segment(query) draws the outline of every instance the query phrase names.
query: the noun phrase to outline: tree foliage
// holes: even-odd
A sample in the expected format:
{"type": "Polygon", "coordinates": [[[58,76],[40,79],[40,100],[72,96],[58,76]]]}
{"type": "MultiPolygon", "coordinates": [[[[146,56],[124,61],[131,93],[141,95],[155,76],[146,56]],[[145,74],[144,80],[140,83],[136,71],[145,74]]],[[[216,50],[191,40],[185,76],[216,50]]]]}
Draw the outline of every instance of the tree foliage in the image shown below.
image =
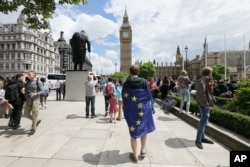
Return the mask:
{"type": "Polygon", "coordinates": [[[141,64],[139,66],[140,73],[139,71],[139,76],[143,78],[154,77],[156,73],[156,70],[154,64],[152,62],[149,62],[141,64]]]}
{"type": "Polygon", "coordinates": [[[111,75],[112,80],[124,80],[129,76],[128,73],[120,72],[115,72],[115,73],[111,75]]]}
{"type": "MultiPolygon", "coordinates": [[[[0,0],[0,12],[5,13],[3,14],[8,14],[12,12],[17,11],[19,7],[23,7],[22,13],[24,14],[28,17],[26,22],[29,24],[30,28],[37,29],[48,29],[49,27],[49,23],[46,19],[52,18],[56,8],[56,4],[55,0],[0,0]]],[[[61,5],[66,4],[74,4],[78,5],[82,4],[86,4],[89,2],[86,0],[59,0],[59,4],[61,5]]]]}
{"type": "Polygon", "coordinates": [[[226,107],[229,110],[234,112],[238,112],[242,114],[244,114],[250,116],[250,79],[247,79],[242,81],[237,84],[237,89],[235,94],[236,98],[229,103],[226,107]]]}
{"type": "MultiPolygon", "coordinates": [[[[225,79],[223,78],[225,74],[225,66],[220,64],[216,64],[218,65],[215,65],[211,68],[213,68],[213,74],[212,72],[213,76],[213,79],[216,80],[225,79]]],[[[227,76],[229,76],[229,72],[230,72],[228,67],[227,66],[226,71],[227,76]]]]}

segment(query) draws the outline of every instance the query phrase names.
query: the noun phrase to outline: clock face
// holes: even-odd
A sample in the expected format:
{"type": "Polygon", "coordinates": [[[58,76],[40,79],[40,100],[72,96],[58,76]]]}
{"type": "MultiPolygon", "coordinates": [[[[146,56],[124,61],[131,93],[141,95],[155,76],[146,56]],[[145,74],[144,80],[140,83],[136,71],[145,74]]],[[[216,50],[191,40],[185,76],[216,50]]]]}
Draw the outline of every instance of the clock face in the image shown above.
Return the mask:
{"type": "Polygon", "coordinates": [[[122,34],[124,38],[128,38],[129,37],[129,33],[127,32],[123,32],[123,34],[122,34]]]}

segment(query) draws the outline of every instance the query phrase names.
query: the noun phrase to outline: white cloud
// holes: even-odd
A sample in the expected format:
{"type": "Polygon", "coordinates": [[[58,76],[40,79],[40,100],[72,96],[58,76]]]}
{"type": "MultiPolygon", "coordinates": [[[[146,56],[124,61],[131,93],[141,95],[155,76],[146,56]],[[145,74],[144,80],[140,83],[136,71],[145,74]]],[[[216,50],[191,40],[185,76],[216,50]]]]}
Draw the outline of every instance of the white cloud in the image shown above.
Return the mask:
{"type": "MultiPolygon", "coordinates": [[[[64,31],[64,38],[68,41],[74,32],[84,29],[89,36],[91,43],[97,44],[92,46],[91,61],[93,61],[94,69],[100,73],[106,74],[115,72],[115,61],[117,61],[117,70],[119,70],[120,63],[119,60],[119,29],[122,23],[122,18],[126,7],[133,33],[133,52],[132,56],[133,61],[138,60],[145,62],[155,59],[159,64],[169,62],[174,62],[177,46],[180,46],[182,54],[185,55],[183,49],[187,44],[188,48],[188,56],[190,60],[198,54],[202,54],[204,40],[207,35],[208,46],[210,51],[219,50],[224,50],[224,36],[226,33],[227,45],[227,49],[232,50],[243,49],[243,34],[245,34],[247,47],[250,39],[250,24],[249,20],[250,16],[249,10],[250,0],[219,0],[187,0],[167,0],[163,1],[141,0],[106,0],[106,5],[102,7],[106,13],[112,16],[110,18],[100,15],[101,11],[92,11],[91,15],[83,11],[76,10],[73,5],[65,5],[57,7],[54,18],[50,20],[53,34],[55,40],[59,39],[60,31],[64,31]]],[[[0,21],[4,23],[15,23],[19,13],[15,13],[12,15],[4,16],[0,14],[0,21]]],[[[93,4],[98,5],[98,1],[88,1],[93,4]]]]}

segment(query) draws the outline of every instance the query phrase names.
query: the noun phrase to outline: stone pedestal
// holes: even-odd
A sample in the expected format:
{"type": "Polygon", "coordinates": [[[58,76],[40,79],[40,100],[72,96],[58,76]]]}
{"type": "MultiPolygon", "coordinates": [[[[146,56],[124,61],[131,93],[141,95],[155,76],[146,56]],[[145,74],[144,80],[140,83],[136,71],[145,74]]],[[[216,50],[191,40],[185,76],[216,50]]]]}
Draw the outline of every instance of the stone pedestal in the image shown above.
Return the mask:
{"type": "Polygon", "coordinates": [[[66,100],[69,101],[85,101],[85,82],[87,81],[87,77],[89,73],[88,71],[66,71],[66,100]]]}

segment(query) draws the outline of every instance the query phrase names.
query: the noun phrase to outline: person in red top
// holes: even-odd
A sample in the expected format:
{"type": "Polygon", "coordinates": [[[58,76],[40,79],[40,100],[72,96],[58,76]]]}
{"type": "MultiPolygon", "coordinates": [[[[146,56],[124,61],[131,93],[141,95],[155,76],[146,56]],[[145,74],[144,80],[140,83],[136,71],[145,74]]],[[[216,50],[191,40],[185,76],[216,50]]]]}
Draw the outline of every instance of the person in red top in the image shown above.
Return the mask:
{"type": "Polygon", "coordinates": [[[152,109],[153,115],[155,113],[154,104],[155,99],[157,96],[157,88],[158,90],[157,85],[154,81],[154,78],[149,78],[149,87],[152,94],[152,109]]]}
{"type": "Polygon", "coordinates": [[[109,106],[110,118],[110,122],[111,124],[114,120],[114,123],[116,123],[116,119],[114,118],[116,118],[116,114],[118,111],[118,105],[117,98],[115,93],[113,93],[112,92],[111,97],[109,100],[109,106]]]}

